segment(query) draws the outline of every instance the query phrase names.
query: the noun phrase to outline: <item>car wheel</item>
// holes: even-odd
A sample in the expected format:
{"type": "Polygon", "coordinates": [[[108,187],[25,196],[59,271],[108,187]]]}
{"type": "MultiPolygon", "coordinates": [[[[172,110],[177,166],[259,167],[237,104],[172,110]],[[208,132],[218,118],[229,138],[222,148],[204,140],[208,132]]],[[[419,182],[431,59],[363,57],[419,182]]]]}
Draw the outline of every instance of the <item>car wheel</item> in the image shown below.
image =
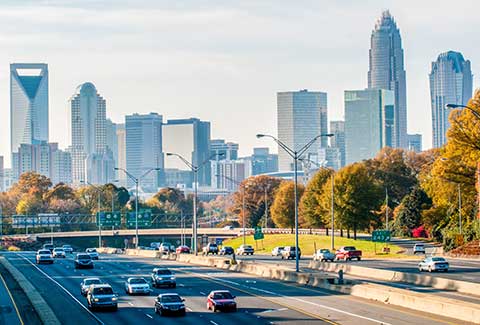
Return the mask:
{"type": "Polygon", "coordinates": [[[172,288],[176,288],[176,284],[174,284],[173,283],[172,288]]]}
{"type": "Polygon", "coordinates": [[[418,268],[419,272],[422,272],[423,271],[422,267],[419,266],[418,268]]]}
{"type": "Polygon", "coordinates": [[[154,313],[157,314],[158,314],[158,310],[156,306],[154,308],[154,313]]]}
{"type": "Polygon", "coordinates": [[[447,273],[448,271],[448,269],[445,269],[444,272],[447,273]]]}
{"type": "Polygon", "coordinates": [[[361,261],[361,257],[358,257],[358,261],[361,261]]]}
{"type": "Polygon", "coordinates": [[[432,267],[430,266],[429,265],[428,270],[431,274],[432,270],[432,267]]]}
{"type": "Polygon", "coordinates": [[[114,306],[113,309],[113,311],[118,311],[118,306],[114,306]]]}
{"type": "Polygon", "coordinates": [[[213,306],[213,309],[212,309],[215,314],[217,311],[217,310],[216,306],[213,306]]]}
{"type": "Polygon", "coordinates": [[[233,307],[235,308],[232,308],[232,312],[237,312],[237,307],[233,307]]]}

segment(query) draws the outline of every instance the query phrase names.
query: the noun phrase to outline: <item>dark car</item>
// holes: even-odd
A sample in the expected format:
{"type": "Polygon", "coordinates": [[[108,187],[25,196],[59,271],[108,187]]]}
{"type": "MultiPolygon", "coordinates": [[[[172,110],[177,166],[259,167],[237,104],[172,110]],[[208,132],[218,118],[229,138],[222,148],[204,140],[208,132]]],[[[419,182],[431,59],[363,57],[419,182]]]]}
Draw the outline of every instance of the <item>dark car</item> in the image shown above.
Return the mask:
{"type": "Polygon", "coordinates": [[[46,250],[50,250],[50,252],[53,252],[54,248],[54,245],[52,244],[44,244],[42,248],[46,250]]]}
{"type": "Polygon", "coordinates": [[[233,255],[234,253],[234,249],[232,247],[228,246],[223,246],[220,251],[220,255],[233,255]]]}
{"type": "Polygon", "coordinates": [[[118,310],[118,295],[114,293],[112,287],[108,284],[92,284],[88,290],[87,295],[87,305],[89,309],[100,308],[111,308],[114,310],[118,310]]]}
{"type": "Polygon", "coordinates": [[[155,313],[159,314],[162,316],[169,314],[177,314],[183,316],[185,315],[185,306],[184,302],[185,300],[181,298],[178,294],[174,293],[168,293],[164,294],[160,294],[155,300],[155,313]]]}
{"type": "Polygon", "coordinates": [[[174,275],[169,269],[163,268],[154,268],[152,272],[151,277],[152,287],[166,286],[174,288],[176,287],[176,279],[174,275]]]}
{"type": "Polygon", "coordinates": [[[217,291],[213,291],[208,295],[207,302],[207,309],[214,312],[219,311],[237,311],[237,305],[235,301],[235,297],[227,290],[221,290],[217,291]]]}
{"type": "Polygon", "coordinates": [[[90,255],[86,253],[80,253],[78,254],[77,254],[74,260],[74,265],[75,269],[82,268],[94,268],[94,265],[92,259],[90,255]]]}
{"type": "MultiPolygon", "coordinates": [[[[282,259],[295,259],[296,257],[296,247],[294,246],[286,246],[282,252],[281,255],[282,259]]],[[[298,257],[300,260],[301,256],[301,250],[299,247],[298,252],[298,257]]]]}

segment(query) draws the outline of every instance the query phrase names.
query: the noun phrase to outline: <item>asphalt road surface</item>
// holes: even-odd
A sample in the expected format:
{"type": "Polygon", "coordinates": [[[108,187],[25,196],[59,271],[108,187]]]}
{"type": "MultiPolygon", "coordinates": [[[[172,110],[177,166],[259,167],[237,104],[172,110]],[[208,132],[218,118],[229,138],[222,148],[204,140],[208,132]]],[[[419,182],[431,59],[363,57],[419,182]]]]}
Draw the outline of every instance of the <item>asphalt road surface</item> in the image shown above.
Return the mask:
{"type": "Polygon", "coordinates": [[[16,305],[12,298],[12,296],[8,289],[3,277],[0,273],[0,325],[18,325],[23,324],[21,319],[17,311],[16,305]]]}
{"type": "Polygon", "coordinates": [[[25,274],[55,312],[61,323],[70,324],[145,324],[162,322],[168,324],[208,324],[213,325],[236,324],[406,324],[456,324],[460,322],[435,315],[413,311],[314,288],[309,288],[238,273],[223,272],[215,269],[189,265],[171,261],[112,255],[104,255],[96,262],[94,270],[74,270],[71,257],[64,260],[56,260],[53,265],[34,265],[34,252],[5,253],[9,261],[25,274]],[[79,292],[79,281],[88,276],[96,276],[109,283],[119,295],[119,308],[117,312],[103,311],[90,312],[86,307],[86,300],[79,292]],[[177,275],[177,289],[153,289],[151,296],[129,296],[125,294],[123,282],[130,276],[141,276],[148,278],[153,266],[167,266],[177,275]],[[183,318],[158,316],[153,311],[154,296],[163,292],[176,292],[186,299],[187,315],[183,318]],[[228,289],[237,297],[238,313],[214,313],[206,309],[206,297],[210,290],[228,289]]]}

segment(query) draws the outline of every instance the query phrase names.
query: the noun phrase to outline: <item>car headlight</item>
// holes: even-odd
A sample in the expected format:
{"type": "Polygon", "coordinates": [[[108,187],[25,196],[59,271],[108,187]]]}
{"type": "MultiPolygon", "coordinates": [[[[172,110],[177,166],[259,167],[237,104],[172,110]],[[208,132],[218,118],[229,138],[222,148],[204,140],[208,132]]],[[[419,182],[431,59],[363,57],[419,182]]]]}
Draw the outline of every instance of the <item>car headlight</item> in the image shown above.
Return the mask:
{"type": "Polygon", "coordinates": [[[94,301],[97,302],[100,300],[98,298],[94,298],[94,301]]]}
{"type": "Polygon", "coordinates": [[[175,280],[175,277],[173,276],[169,279],[174,280],[175,280]]]}
{"type": "Polygon", "coordinates": [[[168,309],[170,308],[166,305],[162,305],[162,308],[164,309],[168,309]]]}
{"type": "Polygon", "coordinates": [[[116,297],[112,297],[112,301],[116,301],[119,299],[116,297]]]}

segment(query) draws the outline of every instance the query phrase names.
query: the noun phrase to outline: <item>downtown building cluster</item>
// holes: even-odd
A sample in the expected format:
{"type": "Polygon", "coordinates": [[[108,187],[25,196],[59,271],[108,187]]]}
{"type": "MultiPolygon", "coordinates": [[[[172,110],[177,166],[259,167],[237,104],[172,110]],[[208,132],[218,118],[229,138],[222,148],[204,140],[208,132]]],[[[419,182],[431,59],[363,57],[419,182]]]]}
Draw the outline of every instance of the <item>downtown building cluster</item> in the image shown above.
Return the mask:
{"type": "MultiPolygon", "coordinates": [[[[371,34],[369,56],[369,66],[366,89],[344,90],[344,121],[330,121],[328,130],[327,109],[327,94],[323,92],[303,90],[277,93],[277,105],[278,139],[294,150],[298,150],[317,135],[329,133],[335,134],[328,144],[326,136],[313,145],[305,154],[302,165],[305,173],[310,169],[317,169],[321,166],[337,169],[348,164],[372,158],[384,147],[400,148],[417,152],[422,151],[422,136],[418,134],[407,134],[407,115],[406,72],[404,66],[404,52],[399,28],[389,11],[385,11],[377,21],[371,34]]],[[[444,106],[448,103],[466,105],[472,94],[472,74],[469,63],[460,52],[448,51],[439,55],[436,61],[432,63],[429,76],[432,119],[433,147],[440,147],[446,143],[446,133],[449,127],[448,117],[450,110],[444,106]]],[[[292,159],[279,147],[279,166],[281,171],[293,171],[292,159]]]]}

